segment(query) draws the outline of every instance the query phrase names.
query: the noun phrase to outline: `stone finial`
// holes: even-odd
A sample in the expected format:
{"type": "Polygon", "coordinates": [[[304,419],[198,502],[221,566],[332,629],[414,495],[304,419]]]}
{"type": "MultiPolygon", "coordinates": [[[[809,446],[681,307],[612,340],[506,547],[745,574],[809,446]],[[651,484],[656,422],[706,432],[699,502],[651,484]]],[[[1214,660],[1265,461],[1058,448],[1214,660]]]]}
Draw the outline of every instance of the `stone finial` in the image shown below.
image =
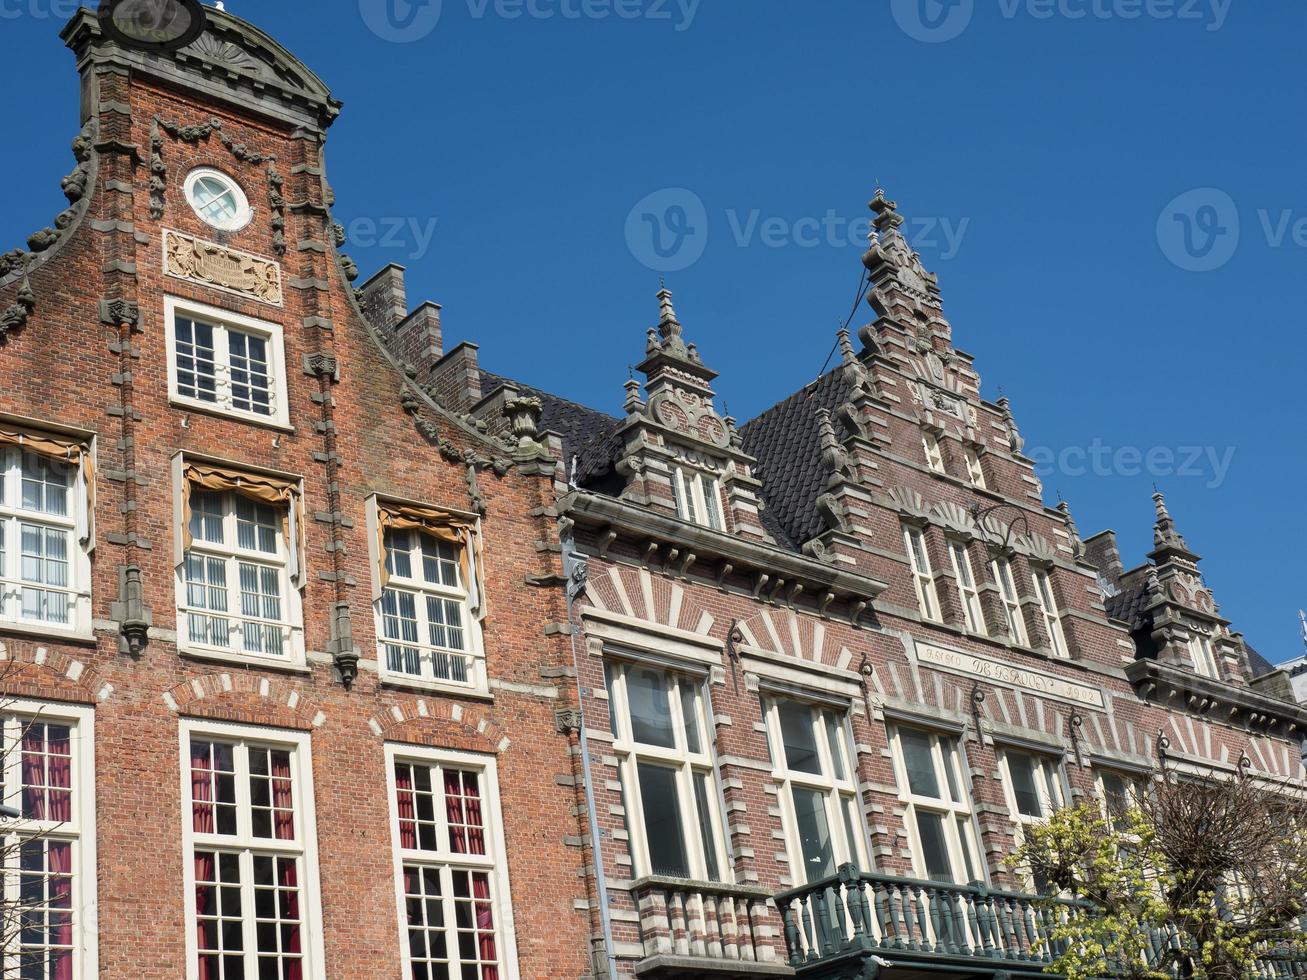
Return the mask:
{"type": "Polygon", "coordinates": [[[843,365],[848,366],[852,365],[856,363],[856,356],[850,340],[850,335],[847,327],[841,327],[837,334],[837,341],[843,365]]]}
{"type": "Polygon", "coordinates": [[[640,382],[632,378],[624,383],[625,394],[624,409],[629,416],[640,413],[644,407],[644,402],[640,395],[640,382]]]}
{"type": "Polygon", "coordinates": [[[656,345],[662,350],[688,357],[690,353],[683,339],[683,329],[677,317],[672,300],[672,293],[664,285],[657,294],[660,311],[659,325],[656,329],[656,345]]]}
{"type": "Polygon", "coordinates": [[[825,408],[817,408],[817,417],[821,456],[823,467],[827,474],[827,489],[833,488],[850,476],[850,462],[848,454],[837,438],[830,411],[825,408]]]}
{"type": "Polygon", "coordinates": [[[1011,451],[1014,455],[1021,453],[1024,447],[1024,440],[1021,436],[1017,427],[1014,416],[1011,410],[1009,399],[1005,396],[998,399],[996,403],[1001,412],[1008,431],[1011,451]]]}
{"type": "Polygon", "coordinates": [[[505,401],[503,411],[510,421],[512,434],[517,440],[518,451],[536,450],[540,447],[537,439],[539,432],[538,427],[542,412],[542,404],[540,398],[530,397],[515,397],[505,401]]]}
{"type": "Polygon", "coordinates": [[[874,213],[873,225],[877,232],[883,232],[900,226],[904,219],[897,211],[897,202],[886,198],[884,188],[877,186],[874,197],[869,203],[869,207],[874,213]]]}
{"type": "Polygon", "coordinates": [[[1078,559],[1084,557],[1085,549],[1078,528],[1071,515],[1069,505],[1066,501],[1062,500],[1057,505],[1057,509],[1062,516],[1074,556],[1078,559]]]}
{"type": "Polygon", "coordinates": [[[1184,538],[1179,532],[1175,522],[1167,508],[1164,495],[1160,492],[1155,492],[1152,497],[1156,512],[1156,519],[1154,527],[1154,550],[1150,556],[1161,558],[1175,556],[1192,560],[1198,557],[1191,552],[1184,538]]]}

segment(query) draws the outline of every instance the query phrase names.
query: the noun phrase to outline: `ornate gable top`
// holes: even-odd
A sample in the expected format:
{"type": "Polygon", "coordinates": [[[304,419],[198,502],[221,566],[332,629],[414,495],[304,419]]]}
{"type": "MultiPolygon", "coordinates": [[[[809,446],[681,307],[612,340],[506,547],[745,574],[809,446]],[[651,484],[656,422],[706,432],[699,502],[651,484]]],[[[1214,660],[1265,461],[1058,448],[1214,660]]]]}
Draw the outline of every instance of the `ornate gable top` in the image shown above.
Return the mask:
{"type": "Polygon", "coordinates": [[[878,294],[890,288],[895,289],[916,303],[925,302],[932,306],[939,306],[940,292],[936,276],[924,268],[919,254],[912,249],[900,230],[904,218],[898,213],[896,202],[887,199],[882,188],[878,187],[869,207],[875,213],[870,247],[862,259],[870,275],[873,288],[869,300],[881,312],[878,294]]]}
{"type": "Polygon", "coordinates": [[[1198,555],[1191,551],[1176,525],[1167,508],[1164,495],[1158,491],[1153,496],[1156,512],[1156,522],[1154,526],[1154,549],[1148,556],[1159,562],[1172,558],[1177,558],[1184,562],[1195,563],[1200,560],[1198,555]]]}
{"type": "Polygon", "coordinates": [[[318,131],[328,128],[341,109],[322,80],[282,46],[254,26],[219,8],[206,7],[206,29],[197,39],[177,52],[161,54],[123,48],[103,33],[94,11],[82,8],[61,31],[62,39],[76,53],[81,71],[93,64],[113,63],[248,109],[252,109],[288,124],[318,131]]]}

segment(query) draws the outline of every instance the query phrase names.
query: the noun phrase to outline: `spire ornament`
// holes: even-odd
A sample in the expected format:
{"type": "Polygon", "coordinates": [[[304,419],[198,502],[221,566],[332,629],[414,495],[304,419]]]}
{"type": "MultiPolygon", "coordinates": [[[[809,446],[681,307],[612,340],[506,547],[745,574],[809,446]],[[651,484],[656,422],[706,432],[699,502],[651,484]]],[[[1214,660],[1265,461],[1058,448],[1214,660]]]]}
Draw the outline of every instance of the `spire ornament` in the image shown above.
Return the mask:
{"type": "Polygon", "coordinates": [[[1176,558],[1189,563],[1197,562],[1199,558],[1190,548],[1180,532],[1166,505],[1164,494],[1159,491],[1152,495],[1156,513],[1156,519],[1154,527],[1154,548],[1149,557],[1159,561],[1171,558],[1176,558]]]}

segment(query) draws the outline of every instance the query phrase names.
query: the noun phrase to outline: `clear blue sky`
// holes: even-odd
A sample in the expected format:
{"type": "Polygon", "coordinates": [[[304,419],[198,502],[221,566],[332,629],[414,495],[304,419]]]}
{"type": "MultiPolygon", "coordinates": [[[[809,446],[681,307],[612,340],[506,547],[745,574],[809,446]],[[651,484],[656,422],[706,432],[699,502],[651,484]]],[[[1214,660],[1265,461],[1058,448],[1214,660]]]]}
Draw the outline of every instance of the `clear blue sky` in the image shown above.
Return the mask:
{"type": "MultiPolygon", "coordinates": [[[[878,177],[909,217],[927,265],[938,272],[957,346],[976,355],[987,397],[1010,396],[1030,451],[1043,452],[1047,501],[1062,491],[1085,535],[1114,526],[1130,566],[1151,546],[1152,483],[1162,487],[1226,614],[1273,661],[1301,652],[1295,612],[1307,603],[1302,511],[1307,236],[1301,46],[1307,34],[1307,6],[1287,0],[889,0],[460,0],[413,8],[404,0],[232,0],[228,7],[274,35],[324,77],[347,106],[331,135],[329,168],[353,254],[366,275],[389,260],[408,266],[410,299],[442,302],[447,341],[477,341],[485,367],[617,412],[628,365],[640,359],[663,264],[687,332],[722,375],[717,391],[743,420],[815,377],[850,306],[860,268],[859,220],[878,177]]],[[[57,38],[69,0],[0,0],[0,38],[10,85],[0,232],[8,249],[57,214],[78,110],[72,60],[57,38]]]]}

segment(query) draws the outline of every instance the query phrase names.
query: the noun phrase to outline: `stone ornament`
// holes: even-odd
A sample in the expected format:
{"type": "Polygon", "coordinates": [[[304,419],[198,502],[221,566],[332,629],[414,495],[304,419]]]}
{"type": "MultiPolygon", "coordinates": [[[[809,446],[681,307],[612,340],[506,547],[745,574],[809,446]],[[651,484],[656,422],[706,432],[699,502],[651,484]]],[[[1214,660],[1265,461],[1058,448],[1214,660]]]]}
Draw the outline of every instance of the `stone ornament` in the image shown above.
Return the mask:
{"type": "Polygon", "coordinates": [[[164,265],[166,274],[183,280],[232,291],[274,306],[282,306],[283,294],[280,267],[278,263],[165,229],[164,236],[164,265]]]}

